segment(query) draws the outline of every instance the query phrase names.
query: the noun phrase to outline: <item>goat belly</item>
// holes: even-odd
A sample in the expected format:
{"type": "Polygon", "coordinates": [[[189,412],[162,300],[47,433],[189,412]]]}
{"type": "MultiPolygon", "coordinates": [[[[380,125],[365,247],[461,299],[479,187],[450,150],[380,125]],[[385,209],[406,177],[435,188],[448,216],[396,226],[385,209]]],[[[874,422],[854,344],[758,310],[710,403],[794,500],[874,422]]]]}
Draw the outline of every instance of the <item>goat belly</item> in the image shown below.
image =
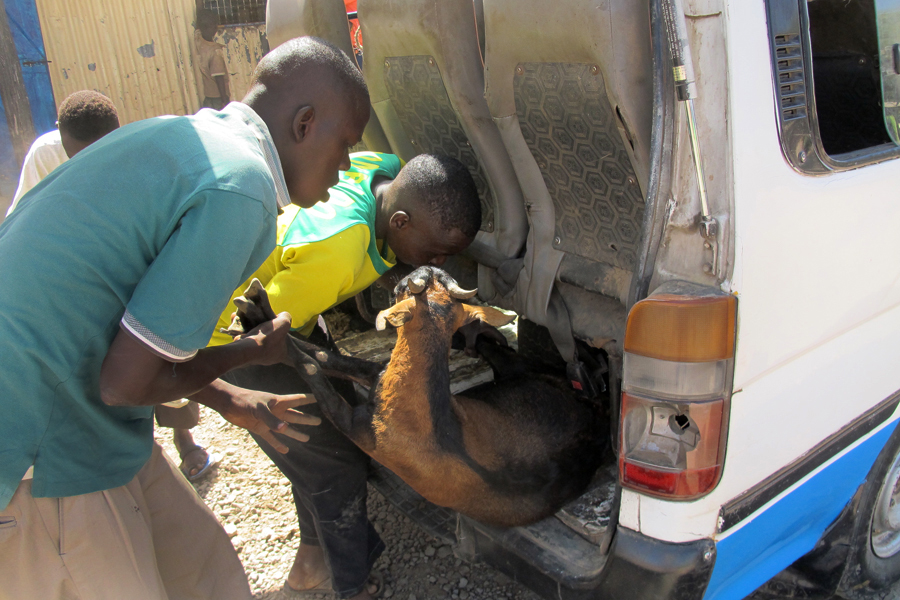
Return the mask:
{"type": "Polygon", "coordinates": [[[445,456],[431,459],[425,456],[414,464],[404,460],[392,460],[390,456],[377,456],[377,451],[372,457],[390,468],[413,489],[431,503],[454,510],[485,524],[498,527],[510,527],[530,524],[551,515],[561,507],[563,500],[568,501],[570,494],[565,499],[542,485],[537,492],[523,492],[522,488],[502,491],[478,475],[459,459],[445,456]]]}

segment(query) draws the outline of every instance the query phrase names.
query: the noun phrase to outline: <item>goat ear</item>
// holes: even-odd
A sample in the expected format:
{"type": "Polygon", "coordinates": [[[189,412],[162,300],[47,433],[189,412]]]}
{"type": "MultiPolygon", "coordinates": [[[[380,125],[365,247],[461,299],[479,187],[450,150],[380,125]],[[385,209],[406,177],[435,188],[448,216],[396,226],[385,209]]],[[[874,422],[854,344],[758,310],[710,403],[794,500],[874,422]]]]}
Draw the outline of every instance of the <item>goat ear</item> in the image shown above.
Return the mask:
{"type": "Polygon", "coordinates": [[[390,308],[379,312],[376,318],[376,328],[379,332],[385,329],[388,322],[395,327],[399,327],[409,321],[413,318],[412,308],[415,304],[415,297],[404,299],[390,308]]]}
{"type": "Polygon", "coordinates": [[[480,320],[494,327],[500,327],[509,324],[516,318],[515,314],[509,315],[499,310],[490,307],[474,306],[463,304],[462,306],[466,313],[466,319],[465,323],[469,323],[476,320],[480,320]]]}

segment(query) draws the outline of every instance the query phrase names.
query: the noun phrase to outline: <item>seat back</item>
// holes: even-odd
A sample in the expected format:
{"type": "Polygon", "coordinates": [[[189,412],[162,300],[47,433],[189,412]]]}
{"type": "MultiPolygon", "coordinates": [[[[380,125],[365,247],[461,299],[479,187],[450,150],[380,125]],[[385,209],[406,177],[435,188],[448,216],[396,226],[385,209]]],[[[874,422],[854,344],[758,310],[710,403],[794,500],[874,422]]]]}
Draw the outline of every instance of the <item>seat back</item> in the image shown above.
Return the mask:
{"type": "Polygon", "coordinates": [[[528,209],[530,231],[525,258],[528,286],[525,310],[530,318],[551,327],[546,311],[557,278],[583,289],[626,302],[631,276],[637,261],[649,170],[653,82],[648,3],[631,0],[560,0],[550,3],[539,0],[483,0],[485,29],[485,98],[514,166],[528,209]]]}
{"type": "MultiPolygon", "coordinates": [[[[274,48],[292,38],[309,35],[328,41],[342,50],[351,58],[355,57],[350,35],[346,10],[343,0],[268,0],[266,11],[266,29],[270,47],[274,48]]],[[[364,133],[362,143],[353,150],[369,150],[388,153],[393,152],[373,110],[364,133]]]]}
{"type": "MultiPolygon", "coordinates": [[[[359,0],[358,8],[364,43],[363,69],[370,90],[373,106],[394,152],[406,161],[420,153],[438,153],[455,157],[468,167],[477,185],[482,204],[482,232],[478,238],[506,257],[515,257],[524,245],[527,225],[521,191],[498,131],[491,119],[484,97],[483,65],[478,40],[473,0],[359,0]]],[[[491,287],[483,272],[479,277],[479,288],[491,287]]]]}

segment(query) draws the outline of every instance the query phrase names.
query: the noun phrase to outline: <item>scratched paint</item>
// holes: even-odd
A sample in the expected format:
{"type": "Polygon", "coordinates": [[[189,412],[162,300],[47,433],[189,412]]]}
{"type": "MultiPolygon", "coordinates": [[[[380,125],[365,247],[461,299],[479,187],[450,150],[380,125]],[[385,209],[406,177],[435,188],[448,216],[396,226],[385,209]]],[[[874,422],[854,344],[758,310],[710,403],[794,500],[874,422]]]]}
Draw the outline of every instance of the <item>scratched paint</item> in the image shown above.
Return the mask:
{"type": "MultiPolygon", "coordinates": [[[[35,0],[44,37],[54,96],[57,105],[68,95],[81,89],[95,89],[109,96],[116,105],[122,124],[164,114],[191,114],[200,108],[202,87],[193,41],[195,0],[35,0]]],[[[217,40],[225,45],[225,56],[232,99],[241,99],[248,89],[253,69],[268,49],[264,24],[219,28],[217,40]]]]}
{"type": "Polygon", "coordinates": [[[155,54],[154,48],[155,44],[153,40],[152,39],[150,43],[140,46],[136,49],[141,56],[145,58],[154,58],[155,54]]]}
{"type": "Polygon", "coordinates": [[[229,74],[232,99],[240,99],[249,87],[253,70],[260,60],[268,50],[268,44],[265,38],[265,26],[246,25],[237,27],[220,28],[216,40],[226,46],[225,51],[226,68],[229,74]]]}

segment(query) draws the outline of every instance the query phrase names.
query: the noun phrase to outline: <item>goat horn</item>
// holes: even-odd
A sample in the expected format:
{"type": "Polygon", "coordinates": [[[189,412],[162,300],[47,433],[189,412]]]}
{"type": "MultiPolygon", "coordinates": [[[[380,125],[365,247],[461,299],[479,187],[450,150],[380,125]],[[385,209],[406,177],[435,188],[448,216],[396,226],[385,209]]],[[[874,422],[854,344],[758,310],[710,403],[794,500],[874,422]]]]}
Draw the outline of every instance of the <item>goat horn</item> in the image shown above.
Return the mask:
{"type": "Polygon", "coordinates": [[[451,282],[447,287],[448,291],[453,298],[460,300],[465,300],[469,299],[473,297],[477,294],[477,288],[470,290],[466,290],[460,287],[456,282],[451,282]]]}
{"type": "Polygon", "coordinates": [[[412,293],[416,294],[421,293],[425,289],[426,285],[425,281],[421,279],[410,279],[408,282],[408,288],[412,293]]]}

